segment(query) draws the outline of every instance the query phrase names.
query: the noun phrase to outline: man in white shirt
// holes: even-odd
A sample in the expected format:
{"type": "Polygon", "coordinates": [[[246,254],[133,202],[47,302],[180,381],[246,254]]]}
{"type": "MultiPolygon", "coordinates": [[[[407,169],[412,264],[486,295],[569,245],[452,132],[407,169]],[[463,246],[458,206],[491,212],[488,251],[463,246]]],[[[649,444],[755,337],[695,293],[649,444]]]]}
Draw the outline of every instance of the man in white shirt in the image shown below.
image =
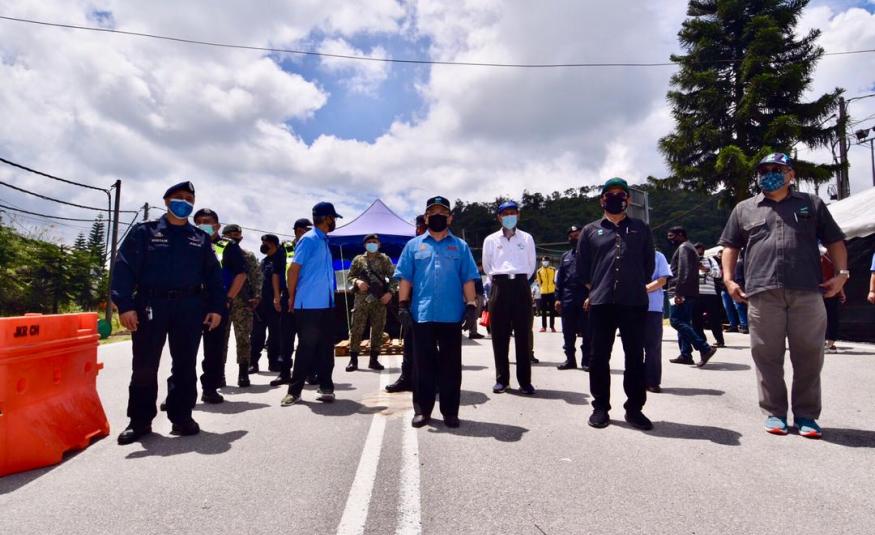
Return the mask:
{"type": "Polygon", "coordinates": [[[489,300],[490,321],[497,382],[493,388],[493,393],[504,393],[510,382],[509,357],[510,332],[514,332],[517,378],[522,394],[533,395],[535,391],[531,383],[530,338],[532,334],[533,309],[529,282],[536,269],[536,256],[534,240],[531,235],[517,228],[519,208],[515,201],[505,201],[498,207],[497,218],[501,225],[501,229],[485,238],[483,246],[482,265],[492,284],[489,300]]]}

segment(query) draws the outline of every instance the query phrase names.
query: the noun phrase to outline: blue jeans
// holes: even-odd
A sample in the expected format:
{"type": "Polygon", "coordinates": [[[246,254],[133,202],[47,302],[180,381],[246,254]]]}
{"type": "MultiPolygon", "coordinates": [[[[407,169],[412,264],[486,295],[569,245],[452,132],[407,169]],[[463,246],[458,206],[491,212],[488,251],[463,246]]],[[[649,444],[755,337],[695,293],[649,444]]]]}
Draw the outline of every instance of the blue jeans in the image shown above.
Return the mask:
{"type": "Polygon", "coordinates": [[[733,300],[726,291],[722,291],[721,295],[725,312],[731,328],[740,328],[748,329],[747,306],[745,303],[738,303],[733,300]]]}
{"type": "Polygon", "coordinates": [[[676,304],[672,303],[670,307],[670,324],[678,333],[678,344],[680,348],[681,355],[692,358],[692,354],[693,348],[701,352],[707,351],[711,348],[704,339],[697,334],[692,324],[692,313],[694,309],[695,299],[687,297],[682,304],[676,304]]]}

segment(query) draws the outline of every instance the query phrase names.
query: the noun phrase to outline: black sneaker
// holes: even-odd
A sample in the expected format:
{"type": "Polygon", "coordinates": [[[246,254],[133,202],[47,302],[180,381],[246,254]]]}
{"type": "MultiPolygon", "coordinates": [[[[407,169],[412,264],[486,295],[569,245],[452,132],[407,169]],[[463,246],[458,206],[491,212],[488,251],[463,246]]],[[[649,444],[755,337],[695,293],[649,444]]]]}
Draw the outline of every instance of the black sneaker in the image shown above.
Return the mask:
{"type": "Polygon", "coordinates": [[[657,385],[658,386],[650,386],[646,387],[647,391],[653,393],[660,393],[662,392],[661,387],[657,385]]]}
{"type": "Polygon", "coordinates": [[[493,387],[493,392],[496,393],[502,393],[506,392],[508,386],[501,383],[496,383],[493,387]]]}
{"type": "Polygon", "coordinates": [[[335,401],[335,395],[333,391],[324,391],[320,389],[317,392],[317,401],[328,403],[335,401]]]}
{"type": "Polygon", "coordinates": [[[557,366],[558,371],[559,370],[563,370],[576,369],[577,365],[575,361],[571,360],[566,360],[565,362],[557,366]]]}
{"type": "Polygon", "coordinates": [[[742,334],[749,334],[749,328],[745,327],[739,327],[738,332],[742,334]]]}
{"type": "Polygon", "coordinates": [[[224,401],[224,397],[215,390],[205,390],[202,394],[201,399],[204,403],[213,404],[218,404],[224,401]]]}
{"type": "Polygon", "coordinates": [[[530,384],[529,384],[527,385],[520,386],[520,389],[519,389],[522,394],[531,396],[536,394],[534,387],[530,384]]]}
{"type": "Polygon", "coordinates": [[[174,423],[172,426],[171,434],[178,436],[189,436],[198,434],[200,432],[200,428],[198,424],[192,419],[187,420],[189,421],[178,423],[174,423]]]}
{"type": "Polygon", "coordinates": [[[650,430],[654,427],[652,423],[640,410],[635,412],[626,412],[625,416],[625,420],[632,426],[638,429],[643,430],[650,430]]]}
{"type": "Polygon", "coordinates": [[[269,386],[277,386],[285,384],[291,384],[291,377],[289,376],[280,375],[275,379],[270,381],[269,386]]]}
{"type": "Polygon", "coordinates": [[[701,360],[695,365],[700,368],[704,367],[717,351],[717,346],[711,346],[708,350],[701,352],[701,360]]]}
{"type": "Polygon", "coordinates": [[[118,437],[118,445],[126,445],[134,442],[147,435],[153,433],[150,425],[139,426],[139,425],[130,424],[118,437]]]}
{"type": "Polygon", "coordinates": [[[534,356],[535,355],[531,355],[530,360],[531,363],[538,363],[541,361],[534,356]]]}
{"type": "Polygon", "coordinates": [[[416,414],[413,418],[411,422],[412,427],[419,428],[423,427],[428,424],[430,420],[430,416],[420,414],[416,414]]]}
{"type": "Polygon", "coordinates": [[[385,387],[385,391],[389,393],[393,393],[407,391],[412,391],[412,385],[406,378],[402,377],[395,382],[385,387]]]}
{"type": "Polygon", "coordinates": [[[473,339],[481,339],[485,338],[485,336],[479,333],[473,333],[469,335],[469,339],[475,340],[473,339]]]}
{"type": "Polygon", "coordinates": [[[610,422],[608,411],[603,409],[595,409],[591,415],[588,421],[588,425],[595,428],[603,428],[608,426],[610,422]]]}
{"type": "Polygon", "coordinates": [[[691,356],[681,355],[673,359],[670,359],[669,362],[679,364],[690,365],[694,365],[695,363],[691,356]]]}

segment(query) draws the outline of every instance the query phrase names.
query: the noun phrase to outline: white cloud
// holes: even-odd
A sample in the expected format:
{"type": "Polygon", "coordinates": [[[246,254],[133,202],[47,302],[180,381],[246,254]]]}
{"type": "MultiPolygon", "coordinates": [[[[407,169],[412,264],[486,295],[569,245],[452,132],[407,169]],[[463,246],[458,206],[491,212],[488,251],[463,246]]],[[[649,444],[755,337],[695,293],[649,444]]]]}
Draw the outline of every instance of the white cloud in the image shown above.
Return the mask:
{"type": "MultiPolygon", "coordinates": [[[[180,178],[192,179],[198,188],[198,205],[213,206],[227,222],[284,232],[318,200],[332,199],[343,214],[353,215],[379,195],[398,212],[412,217],[427,197],[437,193],[467,200],[486,200],[527,190],[547,192],[596,183],[616,174],[635,180],[667,173],[655,143],[673,127],[665,97],[672,68],[632,69],[504,69],[434,66],[419,88],[428,108],[412,122],[397,122],[373,144],[323,135],[308,146],[285,125],[288,119],[309,120],[332,99],[321,83],[284,70],[260,53],[0,22],[0,154],[41,169],[105,185],[123,177],[125,208],[158,202],[166,186],[180,178]]],[[[686,0],[599,2],[559,1],[538,3],[491,0],[380,0],[365,4],[322,0],[246,2],[123,2],[119,0],[44,1],[6,0],[3,14],[77,24],[94,24],[87,14],[96,9],[112,12],[114,24],[121,29],[260,46],[287,47],[316,46],[325,51],[384,57],[384,48],[356,50],[359,38],[394,32],[430,43],[429,56],[442,60],[508,62],[663,61],[678,48],[676,34],[685,15],[686,0]]],[[[807,10],[802,26],[823,28],[822,45],[828,49],[875,48],[875,19],[861,9],[838,10],[822,5],[807,10]]],[[[874,56],[823,59],[816,73],[813,95],[841,85],[852,95],[871,90],[874,56]]],[[[349,89],[380,97],[380,88],[390,71],[387,64],[328,60],[320,63],[323,75],[343,78],[349,89]]],[[[88,204],[105,202],[93,195],[0,168],[0,179],[88,204]]],[[[855,191],[865,183],[868,152],[851,149],[855,191]]],[[[875,99],[851,103],[854,118],[875,113],[875,99]]],[[[30,208],[76,217],[83,213],[33,201],[30,208]]],[[[0,199],[14,196],[0,189],[0,199]]]]}
{"type": "MultiPolygon", "coordinates": [[[[386,62],[366,61],[351,59],[328,57],[322,57],[321,66],[326,72],[345,75],[341,82],[353,92],[371,95],[375,95],[380,86],[388,76],[390,64],[386,62]]],[[[375,47],[368,53],[351,46],[347,41],[341,38],[325,39],[319,47],[319,52],[326,54],[361,57],[386,59],[388,56],[385,49],[379,46],[375,47]]]]}

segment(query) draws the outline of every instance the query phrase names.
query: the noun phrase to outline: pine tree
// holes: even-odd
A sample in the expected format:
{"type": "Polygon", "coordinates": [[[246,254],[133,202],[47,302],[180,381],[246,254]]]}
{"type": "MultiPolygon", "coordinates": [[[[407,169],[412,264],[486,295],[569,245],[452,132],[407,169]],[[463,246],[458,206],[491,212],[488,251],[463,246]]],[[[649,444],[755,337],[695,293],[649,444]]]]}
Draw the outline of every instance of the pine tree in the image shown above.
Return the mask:
{"type": "MultiPolygon", "coordinates": [[[[687,19],[679,33],[679,40],[687,55],[671,56],[682,68],[671,79],[672,89],[668,94],[676,124],[675,131],[660,140],[659,144],[672,172],[663,185],[713,192],[722,189],[731,205],[747,197],[754,189],[754,167],[761,157],[776,150],[790,154],[798,142],[813,148],[830,143],[835,128],[821,126],[836,108],[841,89],[823,95],[811,102],[800,102],[810,85],[812,72],[824,50],[814,43],[821,32],[815,29],[798,39],[794,31],[807,0],[690,0],[687,19]]],[[[835,170],[834,166],[797,161],[795,166],[798,178],[818,184],[829,180],[835,170]]]]}
{"type": "Polygon", "coordinates": [[[92,253],[101,267],[105,264],[106,259],[105,250],[106,225],[102,214],[99,214],[97,218],[92,225],[88,238],[88,248],[92,253]]]}

